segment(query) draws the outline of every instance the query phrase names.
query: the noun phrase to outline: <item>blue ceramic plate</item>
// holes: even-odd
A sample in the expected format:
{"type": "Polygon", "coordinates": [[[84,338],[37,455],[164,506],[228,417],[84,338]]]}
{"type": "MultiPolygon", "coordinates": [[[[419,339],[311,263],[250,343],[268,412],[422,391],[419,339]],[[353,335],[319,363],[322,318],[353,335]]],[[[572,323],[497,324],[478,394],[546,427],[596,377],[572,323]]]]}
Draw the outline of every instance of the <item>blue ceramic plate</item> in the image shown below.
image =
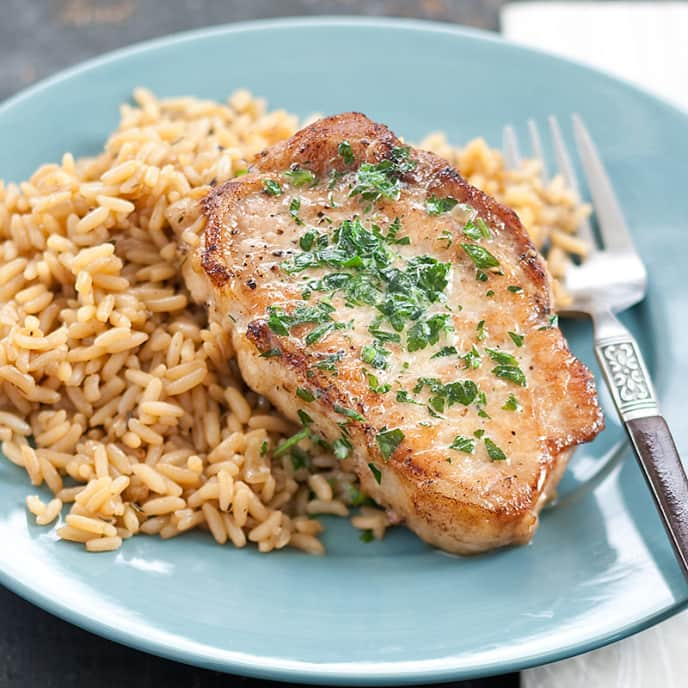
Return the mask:
{"type": "MultiPolygon", "coordinates": [[[[603,389],[609,427],[594,443],[579,449],[564,480],[559,503],[545,512],[533,544],[464,560],[430,549],[400,527],[380,543],[363,544],[346,522],[328,522],[326,557],[314,558],[290,550],[263,557],[253,551],[218,547],[201,534],[167,542],[138,536],[113,554],[89,555],[30,524],[22,502],[29,489],[24,473],[5,461],[0,467],[0,581],[32,602],[76,624],[120,642],[175,659],[225,671],[286,680],[333,683],[399,684],[496,674],[566,657],[619,639],[671,615],[687,603],[688,593],[648,493],[603,389]]],[[[79,155],[96,153],[118,121],[118,107],[140,83],[164,96],[189,95],[221,99],[242,86],[297,114],[361,110],[413,141],[430,130],[444,129],[454,143],[482,135],[497,146],[502,124],[557,114],[563,122],[573,110],[582,114],[601,147],[651,278],[648,299],[624,318],[642,344],[680,448],[688,448],[686,408],[688,293],[685,288],[688,203],[688,116],[626,84],[586,68],[498,40],[490,35],[436,24],[390,20],[318,19],[253,23],[191,33],[138,46],[83,65],[26,91],[0,108],[0,178],[21,180],[43,161],[57,160],[67,149],[79,155]]],[[[565,324],[574,352],[594,367],[590,328],[585,322],[565,324]]]]}

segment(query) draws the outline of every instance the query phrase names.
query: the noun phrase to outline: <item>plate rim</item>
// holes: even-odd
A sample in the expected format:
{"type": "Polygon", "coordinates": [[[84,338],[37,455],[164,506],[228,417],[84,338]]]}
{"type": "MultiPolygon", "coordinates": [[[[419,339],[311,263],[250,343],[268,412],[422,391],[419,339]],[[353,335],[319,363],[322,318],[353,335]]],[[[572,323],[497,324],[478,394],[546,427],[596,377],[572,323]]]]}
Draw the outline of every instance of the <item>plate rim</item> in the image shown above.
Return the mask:
{"type": "MultiPolygon", "coordinates": [[[[0,561],[0,584],[29,602],[67,622],[112,641],[165,658],[205,668],[257,678],[308,683],[385,685],[456,680],[502,674],[556,661],[594,650],[644,630],[688,608],[688,598],[627,623],[611,632],[601,633],[586,641],[567,645],[555,650],[533,652],[518,659],[506,658],[475,665],[460,660],[460,655],[450,655],[442,658],[396,662],[342,662],[320,663],[271,657],[228,650],[208,651],[208,646],[177,636],[174,643],[136,633],[137,624],[114,625],[113,621],[89,616],[85,609],[71,609],[58,599],[54,599],[7,572],[0,561]]],[[[621,78],[577,60],[566,58],[507,39],[495,32],[443,22],[396,17],[366,17],[350,15],[323,15],[308,17],[285,17],[236,22],[177,32],[131,44],[75,64],[37,82],[0,102],[0,115],[58,84],[120,60],[163,48],[218,36],[256,31],[313,27],[363,27],[441,33],[506,46],[513,50],[537,56],[541,59],[574,66],[608,82],[622,85],[639,97],[651,101],[688,122],[688,111],[626,79],[621,78]]]]}

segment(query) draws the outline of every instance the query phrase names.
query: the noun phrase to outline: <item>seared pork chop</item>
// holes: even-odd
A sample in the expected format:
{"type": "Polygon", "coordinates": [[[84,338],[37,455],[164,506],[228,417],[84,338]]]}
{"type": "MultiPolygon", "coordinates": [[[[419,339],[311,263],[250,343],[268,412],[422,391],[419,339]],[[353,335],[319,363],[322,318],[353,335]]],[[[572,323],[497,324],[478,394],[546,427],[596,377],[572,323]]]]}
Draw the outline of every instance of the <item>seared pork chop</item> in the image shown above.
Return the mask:
{"type": "Polygon", "coordinates": [[[595,436],[604,426],[589,370],[571,354],[554,317],[548,277],[542,261],[514,213],[469,184],[447,162],[430,153],[405,146],[390,130],[354,112],[320,120],[262,153],[248,173],[213,190],[204,201],[207,225],[195,265],[206,285],[195,285],[232,330],[239,365],[247,384],[312,433],[325,439],[340,458],[350,457],[365,491],[426,541],[450,552],[470,553],[530,540],[538,523],[537,513],[560,480],[570,448],[595,436]]]}

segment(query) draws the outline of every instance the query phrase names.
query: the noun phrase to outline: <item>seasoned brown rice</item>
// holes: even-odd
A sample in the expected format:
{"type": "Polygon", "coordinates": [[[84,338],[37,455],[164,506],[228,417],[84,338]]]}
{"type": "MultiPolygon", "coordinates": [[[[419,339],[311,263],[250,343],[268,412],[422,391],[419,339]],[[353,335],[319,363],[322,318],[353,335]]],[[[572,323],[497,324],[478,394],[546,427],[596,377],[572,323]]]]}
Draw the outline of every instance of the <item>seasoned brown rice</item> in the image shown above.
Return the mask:
{"type": "MultiPolygon", "coordinates": [[[[56,534],[93,552],[117,550],[123,540],[140,532],[168,539],[194,529],[208,530],[217,543],[241,547],[253,542],[262,553],[291,546],[316,555],[325,551],[318,537],[324,527],[313,515],[349,516],[366,538],[382,538],[390,523],[386,514],[362,495],[348,461],[338,461],[304,439],[292,452],[272,452],[297,429],[242,383],[229,335],[208,319],[206,309],[193,304],[181,277],[186,255],[197,246],[205,223],[198,202],[213,186],[244,171],[258,151],[293,134],[300,123],[284,110],[266,111],[265,102],[239,90],[225,103],[187,98],[160,100],[144,89],[135,90],[134,105],[122,105],[120,126],[109,138],[101,156],[76,160],[66,153],[59,164],[43,164],[27,183],[0,185],[0,442],[6,459],[25,469],[33,486],[45,484],[55,497],[46,502],[36,495],[26,497],[27,508],[42,526],[54,523],[67,503],[70,511],[57,522],[56,534]]],[[[577,224],[587,210],[558,179],[543,185],[536,163],[528,162],[518,171],[505,171],[501,156],[479,139],[460,149],[450,146],[442,134],[433,134],[420,144],[452,160],[470,181],[516,209],[539,249],[549,249],[550,269],[561,278],[571,255],[584,255],[587,247],[574,235],[577,224]]],[[[557,282],[556,294],[562,304],[567,297],[557,282]]]]}

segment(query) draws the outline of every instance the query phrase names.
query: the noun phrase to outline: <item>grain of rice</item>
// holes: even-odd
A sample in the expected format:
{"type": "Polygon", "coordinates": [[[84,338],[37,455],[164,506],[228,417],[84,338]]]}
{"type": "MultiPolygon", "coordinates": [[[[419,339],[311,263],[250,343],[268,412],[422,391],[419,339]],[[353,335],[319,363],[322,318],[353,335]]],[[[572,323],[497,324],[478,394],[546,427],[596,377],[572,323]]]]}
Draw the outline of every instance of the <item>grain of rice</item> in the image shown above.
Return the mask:
{"type": "Polygon", "coordinates": [[[59,498],[55,498],[48,503],[42,513],[37,515],[36,520],[37,525],[48,525],[57,519],[61,511],[63,505],[61,500],[59,498]]]}
{"type": "Polygon", "coordinates": [[[227,540],[227,533],[220,513],[211,503],[207,502],[202,505],[201,508],[208,526],[212,535],[219,544],[224,544],[227,540]]]}
{"type": "Polygon", "coordinates": [[[28,495],[25,499],[26,506],[30,513],[31,513],[35,516],[39,516],[45,512],[46,508],[46,504],[36,495],[28,495]]]}
{"type": "Polygon", "coordinates": [[[85,544],[86,549],[91,552],[103,552],[116,550],[122,545],[122,538],[118,535],[110,537],[101,537],[88,540],[85,544]]]}
{"type": "Polygon", "coordinates": [[[155,516],[164,515],[185,507],[186,503],[184,500],[179,497],[171,496],[165,496],[151,499],[142,505],[142,509],[145,514],[155,516]]]}

